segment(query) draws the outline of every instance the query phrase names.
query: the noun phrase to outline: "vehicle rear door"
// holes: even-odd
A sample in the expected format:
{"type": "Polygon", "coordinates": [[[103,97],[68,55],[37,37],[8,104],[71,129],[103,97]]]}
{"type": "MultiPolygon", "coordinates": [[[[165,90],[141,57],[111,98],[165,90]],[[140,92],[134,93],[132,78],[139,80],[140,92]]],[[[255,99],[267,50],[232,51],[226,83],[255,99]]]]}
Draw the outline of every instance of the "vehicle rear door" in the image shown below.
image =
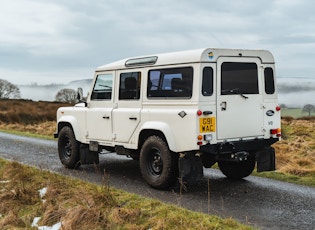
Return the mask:
{"type": "Polygon", "coordinates": [[[219,57],[217,63],[217,134],[218,140],[223,140],[241,138],[263,136],[263,99],[261,87],[262,81],[261,62],[259,58],[235,57],[219,57]]]}

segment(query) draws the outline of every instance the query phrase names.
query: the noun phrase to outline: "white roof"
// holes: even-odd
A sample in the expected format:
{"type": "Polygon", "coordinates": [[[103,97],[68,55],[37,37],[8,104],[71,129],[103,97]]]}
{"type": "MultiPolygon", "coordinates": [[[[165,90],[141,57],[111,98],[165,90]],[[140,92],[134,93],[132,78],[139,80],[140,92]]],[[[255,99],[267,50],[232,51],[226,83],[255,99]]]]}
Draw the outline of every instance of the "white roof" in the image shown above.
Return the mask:
{"type": "Polygon", "coordinates": [[[148,58],[153,57],[157,58],[155,63],[136,65],[132,66],[132,68],[142,66],[155,66],[175,64],[195,63],[202,62],[216,62],[217,58],[221,56],[231,56],[239,57],[237,56],[250,57],[259,57],[263,63],[274,63],[274,59],[272,54],[266,50],[256,50],[234,49],[227,49],[207,48],[203,48],[205,49],[200,49],[183,51],[168,53],[157,54],[153,55],[149,55],[134,57],[121,60],[98,67],[96,71],[112,70],[117,69],[126,69],[126,62],[129,60],[139,60],[148,58]]]}

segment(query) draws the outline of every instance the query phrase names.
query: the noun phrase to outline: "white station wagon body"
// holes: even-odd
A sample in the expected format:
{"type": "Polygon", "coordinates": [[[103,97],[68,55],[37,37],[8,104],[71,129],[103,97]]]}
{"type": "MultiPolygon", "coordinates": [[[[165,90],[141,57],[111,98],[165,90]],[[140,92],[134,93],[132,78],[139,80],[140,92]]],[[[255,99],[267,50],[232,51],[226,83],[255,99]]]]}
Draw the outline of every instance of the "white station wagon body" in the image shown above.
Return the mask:
{"type": "MultiPolygon", "coordinates": [[[[103,148],[115,151],[119,154],[125,154],[141,160],[141,150],[147,139],[152,136],[159,137],[165,144],[172,155],[176,154],[179,159],[183,158],[194,162],[197,155],[204,166],[210,166],[216,162],[227,162],[232,165],[246,161],[250,157],[259,163],[258,168],[262,171],[274,169],[274,151],[270,151],[272,144],[279,140],[281,135],[280,122],[280,108],[278,104],[275,80],[275,64],[273,56],[269,51],[261,50],[247,50],[206,48],[197,50],[186,51],[145,56],[126,59],[98,67],[95,72],[94,80],[85,103],[80,103],[73,107],[62,107],[57,112],[57,129],[56,138],[64,126],[70,127],[78,144],[89,146],[90,152],[101,152],[103,148]],[[193,155],[192,159],[187,155],[193,155]]],[[[186,167],[193,169],[199,164],[193,164],[186,167]]],[[[223,174],[232,176],[224,169],[223,174]]],[[[159,187],[149,183],[152,187],[159,187]]]]}

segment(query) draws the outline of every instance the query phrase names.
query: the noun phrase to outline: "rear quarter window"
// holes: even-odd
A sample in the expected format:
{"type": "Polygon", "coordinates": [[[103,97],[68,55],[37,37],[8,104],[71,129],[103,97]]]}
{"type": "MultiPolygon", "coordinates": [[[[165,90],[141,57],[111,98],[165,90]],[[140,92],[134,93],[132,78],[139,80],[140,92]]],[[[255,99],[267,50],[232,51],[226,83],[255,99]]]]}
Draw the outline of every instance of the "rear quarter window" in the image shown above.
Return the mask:
{"type": "Polygon", "coordinates": [[[268,67],[266,68],[265,68],[264,72],[264,76],[265,90],[266,94],[274,94],[275,92],[274,76],[273,69],[269,67],[268,67]]]}

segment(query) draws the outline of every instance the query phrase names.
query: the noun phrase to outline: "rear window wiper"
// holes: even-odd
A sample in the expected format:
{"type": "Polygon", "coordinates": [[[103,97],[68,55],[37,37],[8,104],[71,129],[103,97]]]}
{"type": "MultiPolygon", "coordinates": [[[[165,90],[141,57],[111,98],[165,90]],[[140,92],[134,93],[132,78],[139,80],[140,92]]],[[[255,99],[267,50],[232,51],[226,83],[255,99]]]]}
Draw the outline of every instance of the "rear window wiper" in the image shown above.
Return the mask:
{"type": "Polygon", "coordinates": [[[224,95],[239,95],[245,99],[247,99],[249,98],[242,93],[242,91],[238,88],[234,88],[236,89],[231,89],[221,90],[221,94],[224,95]]]}

